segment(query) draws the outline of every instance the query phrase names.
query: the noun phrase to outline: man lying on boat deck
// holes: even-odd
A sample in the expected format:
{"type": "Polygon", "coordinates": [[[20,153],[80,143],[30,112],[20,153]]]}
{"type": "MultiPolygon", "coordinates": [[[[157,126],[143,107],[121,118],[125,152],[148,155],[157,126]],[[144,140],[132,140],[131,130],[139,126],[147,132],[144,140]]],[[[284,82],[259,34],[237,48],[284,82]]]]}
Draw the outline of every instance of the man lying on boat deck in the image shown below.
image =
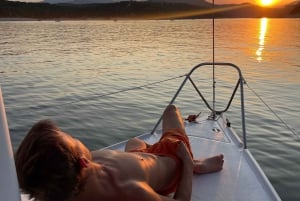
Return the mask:
{"type": "Polygon", "coordinates": [[[190,201],[192,188],[192,178],[194,173],[199,174],[215,172],[221,170],[223,166],[223,156],[222,154],[200,160],[194,160],[187,135],[185,134],[184,125],[179,111],[174,105],[169,105],[164,112],[163,119],[163,134],[159,142],[153,145],[149,145],[139,139],[134,138],[128,141],[125,148],[125,152],[113,150],[103,150],[91,152],[79,141],[73,138],[59,129],[51,122],[47,120],[41,121],[33,126],[21,144],[15,155],[16,166],[20,188],[34,198],[41,201],[152,201],[172,201],[176,200],[185,201],[190,201]],[[175,192],[171,197],[169,194],[175,192]]]}

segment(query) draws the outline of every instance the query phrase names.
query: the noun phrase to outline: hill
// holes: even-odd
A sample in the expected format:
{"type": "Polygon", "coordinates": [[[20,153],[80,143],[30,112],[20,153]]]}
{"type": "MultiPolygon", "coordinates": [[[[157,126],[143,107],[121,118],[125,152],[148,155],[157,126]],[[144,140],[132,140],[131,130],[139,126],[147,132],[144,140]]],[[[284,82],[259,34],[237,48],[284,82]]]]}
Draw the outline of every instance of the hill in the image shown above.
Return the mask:
{"type": "MultiPolygon", "coordinates": [[[[204,5],[194,5],[183,3],[156,2],[156,0],[146,1],[124,1],[116,3],[90,4],[74,4],[68,3],[60,4],[38,3],[12,2],[13,1],[0,0],[0,18],[24,18],[47,19],[101,19],[175,19],[198,18],[212,18],[212,13],[211,6],[204,5]]],[[[271,17],[299,17],[299,4],[282,8],[263,8],[249,4],[241,4],[237,5],[215,6],[215,12],[214,16],[217,18],[240,18],[271,17]]]]}
{"type": "Polygon", "coordinates": [[[291,14],[295,16],[297,15],[299,18],[300,14],[300,3],[299,1],[296,5],[295,3],[295,7],[294,5],[291,10],[291,14]]]}

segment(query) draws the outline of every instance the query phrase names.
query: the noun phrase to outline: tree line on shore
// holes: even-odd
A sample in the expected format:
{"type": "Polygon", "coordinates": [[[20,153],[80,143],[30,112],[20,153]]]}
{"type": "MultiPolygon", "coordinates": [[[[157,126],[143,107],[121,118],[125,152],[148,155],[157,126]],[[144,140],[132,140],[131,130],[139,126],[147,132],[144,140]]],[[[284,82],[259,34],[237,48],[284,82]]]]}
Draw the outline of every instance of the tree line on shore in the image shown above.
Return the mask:
{"type": "Polygon", "coordinates": [[[127,19],[164,19],[209,18],[215,17],[218,18],[232,18],[279,17],[299,17],[300,11],[300,3],[293,6],[288,6],[281,8],[264,8],[249,4],[245,4],[221,6],[216,6],[215,9],[216,12],[212,12],[212,7],[203,7],[181,3],[152,2],[150,1],[123,1],[114,3],[92,4],[73,4],[67,3],[57,4],[41,3],[15,2],[4,0],[0,0],[0,18],[21,18],[48,19],[59,18],[70,19],[76,18],[85,19],[99,18],[104,19],[118,19],[122,18],[127,19]]]}

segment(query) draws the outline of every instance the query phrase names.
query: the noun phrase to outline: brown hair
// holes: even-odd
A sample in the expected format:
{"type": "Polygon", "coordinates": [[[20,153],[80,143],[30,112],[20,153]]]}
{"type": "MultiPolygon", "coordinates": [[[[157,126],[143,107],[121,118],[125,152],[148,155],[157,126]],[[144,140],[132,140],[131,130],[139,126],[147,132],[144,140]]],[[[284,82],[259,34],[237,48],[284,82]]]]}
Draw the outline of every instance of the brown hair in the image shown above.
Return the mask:
{"type": "Polygon", "coordinates": [[[64,201],[71,197],[73,193],[79,191],[79,185],[80,165],[78,164],[78,160],[81,155],[78,151],[73,149],[64,142],[61,137],[60,130],[54,123],[48,120],[44,120],[35,124],[28,133],[15,154],[15,160],[18,179],[20,187],[25,193],[28,193],[31,198],[38,199],[42,201],[64,201]]]}

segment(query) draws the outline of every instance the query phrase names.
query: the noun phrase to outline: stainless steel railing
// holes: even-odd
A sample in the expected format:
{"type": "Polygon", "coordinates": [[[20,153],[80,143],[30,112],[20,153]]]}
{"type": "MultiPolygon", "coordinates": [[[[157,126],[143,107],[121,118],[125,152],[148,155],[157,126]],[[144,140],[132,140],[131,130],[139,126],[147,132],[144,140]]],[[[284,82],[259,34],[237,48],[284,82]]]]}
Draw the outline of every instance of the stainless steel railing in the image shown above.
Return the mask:
{"type": "MultiPolygon", "coordinates": [[[[230,63],[225,63],[219,62],[215,63],[209,62],[205,62],[207,63],[201,63],[192,68],[188,74],[186,74],[186,76],[182,83],[179,87],[177,91],[171,100],[169,104],[173,104],[176,99],[184,86],[188,80],[190,81],[192,85],[207,107],[211,112],[212,112],[213,116],[220,114],[227,111],[229,108],[233,100],[238,89],[239,87],[240,89],[241,115],[242,122],[243,140],[245,150],[247,147],[246,131],[245,116],[244,92],[243,86],[245,81],[242,75],[242,73],[239,67],[234,64],[230,63]],[[233,68],[237,71],[239,79],[237,81],[236,85],[230,98],[224,110],[216,110],[214,106],[214,104],[212,108],[211,106],[205,98],[198,87],[196,85],[190,76],[194,73],[193,72],[200,68],[206,66],[212,66],[213,68],[216,66],[227,66],[233,68]]],[[[151,132],[152,135],[155,132],[162,120],[162,114],[158,121],[155,125],[151,132]]],[[[215,88],[212,89],[215,90],[215,88]]],[[[212,92],[215,93],[215,91],[212,92]]]]}

